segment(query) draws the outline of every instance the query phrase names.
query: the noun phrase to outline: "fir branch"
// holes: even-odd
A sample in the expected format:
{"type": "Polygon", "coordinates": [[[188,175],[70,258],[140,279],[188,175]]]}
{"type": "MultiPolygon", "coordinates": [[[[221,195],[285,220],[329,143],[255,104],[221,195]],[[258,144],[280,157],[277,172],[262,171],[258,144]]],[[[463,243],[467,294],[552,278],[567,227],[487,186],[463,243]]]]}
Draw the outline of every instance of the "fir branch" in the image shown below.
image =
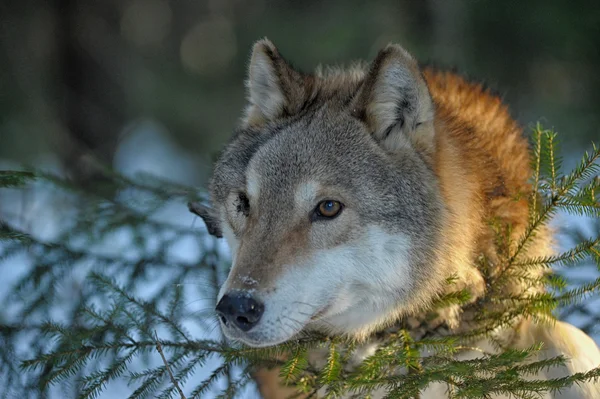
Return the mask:
{"type": "Polygon", "coordinates": [[[306,348],[299,346],[294,350],[293,349],[292,357],[284,363],[280,370],[280,376],[286,385],[295,381],[305,370],[308,365],[307,352],[306,348]]]}
{"type": "MultiPolygon", "coordinates": [[[[600,148],[594,145],[592,153],[586,152],[583,158],[577,167],[567,176],[561,179],[560,184],[555,184],[557,179],[555,175],[557,166],[555,163],[554,151],[555,153],[554,140],[548,139],[548,147],[547,151],[550,155],[552,181],[550,187],[552,194],[549,203],[545,205],[538,211],[534,210],[535,213],[533,219],[520,240],[510,258],[508,263],[512,264],[535,235],[535,233],[550,217],[556,213],[556,209],[559,204],[559,199],[574,189],[578,181],[589,179],[600,170],[600,166],[596,163],[600,157],[600,148]]],[[[554,136],[554,132],[546,131],[543,133],[548,137],[554,136]]]]}
{"type": "Polygon", "coordinates": [[[173,374],[170,368],[167,360],[163,352],[162,347],[158,338],[158,336],[155,331],[156,341],[156,348],[160,355],[162,359],[171,381],[177,390],[179,394],[181,399],[186,399],[186,398],[178,383],[173,374]]]}
{"type": "Polygon", "coordinates": [[[182,338],[188,342],[191,342],[186,332],[184,332],[182,327],[176,323],[170,318],[159,311],[153,304],[141,301],[129,294],[121,287],[113,281],[102,275],[97,273],[93,273],[89,276],[91,280],[96,282],[100,288],[108,288],[109,291],[117,294],[128,302],[135,305],[151,315],[158,317],[159,320],[170,327],[179,334],[182,338]]]}
{"type": "Polygon", "coordinates": [[[549,159],[547,163],[549,168],[550,188],[551,196],[554,197],[556,196],[557,186],[557,171],[559,168],[558,161],[555,155],[557,151],[556,150],[556,133],[552,131],[547,131],[545,135],[546,140],[547,152],[549,159]]]}
{"type": "Polygon", "coordinates": [[[134,356],[137,354],[137,350],[134,348],[127,353],[126,355],[115,360],[112,365],[105,370],[93,373],[83,379],[84,383],[80,396],[82,398],[96,399],[110,381],[119,377],[125,373],[134,356]]]}
{"type": "Polygon", "coordinates": [[[232,365],[227,363],[224,363],[210,373],[212,374],[193,390],[191,394],[190,399],[194,399],[201,398],[203,394],[207,392],[218,379],[226,375],[229,371],[232,365]]]}
{"type": "MultiPolygon", "coordinates": [[[[197,234],[197,231],[162,221],[152,220],[150,211],[142,212],[133,208],[126,203],[117,199],[103,195],[98,192],[83,189],[65,178],[41,171],[33,170],[23,172],[19,171],[6,170],[0,172],[4,178],[0,180],[0,188],[11,187],[11,183],[23,186],[35,181],[45,182],[86,199],[86,204],[101,207],[104,217],[108,216],[107,212],[113,211],[112,223],[116,222],[115,217],[120,219],[119,225],[141,224],[151,226],[158,229],[164,229],[174,231],[180,234],[197,234]],[[105,207],[107,203],[111,207],[105,207]]],[[[156,187],[138,182],[112,172],[109,174],[114,177],[113,183],[117,188],[135,189],[149,192],[157,198],[157,207],[168,201],[180,198],[189,198],[196,199],[195,191],[192,187],[176,186],[176,190],[170,186],[174,183],[170,184],[160,179],[162,186],[156,187]],[[173,191],[166,195],[165,193],[170,187],[173,191]]],[[[85,215],[78,222],[86,222],[85,215]]],[[[95,217],[92,222],[97,224],[99,220],[95,217]]],[[[93,214],[97,217],[97,212],[93,214]]]]}
{"type": "Polygon", "coordinates": [[[534,131],[533,139],[534,143],[533,149],[532,156],[533,182],[533,189],[531,195],[531,200],[532,204],[530,214],[530,219],[533,219],[533,216],[539,207],[537,206],[539,185],[541,174],[541,161],[542,139],[542,130],[541,126],[538,122],[534,131]]]}
{"type": "Polygon", "coordinates": [[[0,170],[0,188],[21,188],[29,184],[36,179],[36,174],[28,171],[0,170]]]}
{"type": "Polygon", "coordinates": [[[600,246],[600,237],[587,239],[581,242],[574,247],[557,255],[541,257],[531,258],[518,262],[514,262],[513,265],[517,267],[526,267],[541,266],[545,267],[556,266],[561,266],[576,265],[582,261],[596,250],[596,247],[600,246]]]}
{"type": "Polygon", "coordinates": [[[569,305],[577,302],[581,302],[585,297],[597,292],[600,292],[600,277],[590,282],[582,285],[581,286],[553,298],[554,300],[563,305],[569,305]]]}

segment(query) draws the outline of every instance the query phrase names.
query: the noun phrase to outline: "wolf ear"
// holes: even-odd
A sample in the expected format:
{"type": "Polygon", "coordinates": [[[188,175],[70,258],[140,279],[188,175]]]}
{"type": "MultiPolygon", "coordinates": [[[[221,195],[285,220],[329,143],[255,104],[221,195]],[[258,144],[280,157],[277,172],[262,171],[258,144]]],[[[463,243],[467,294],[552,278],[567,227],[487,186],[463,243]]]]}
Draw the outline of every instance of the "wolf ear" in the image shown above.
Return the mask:
{"type": "Polygon", "coordinates": [[[371,66],[352,104],[352,114],[366,123],[376,140],[388,149],[393,150],[411,143],[424,150],[431,151],[433,147],[433,119],[434,109],[427,85],[421,74],[417,63],[409,53],[398,45],[389,45],[380,51],[371,66]]]}
{"type": "Polygon", "coordinates": [[[252,54],[248,71],[247,84],[249,104],[247,108],[244,124],[249,125],[259,126],[269,121],[286,114],[291,115],[297,112],[304,102],[310,78],[295,70],[283,59],[274,45],[266,38],[255,43],[252,54]]]}
{"type": "Polygon", "coordinates": [[[197,202],[189,202],[188,207],[189,211],[202,218],[207,228],[208,233],[218,238],[222,238],[222,230],[218,218],[214,213],[213,209],[209,207],[203,205],[197,202]]]}

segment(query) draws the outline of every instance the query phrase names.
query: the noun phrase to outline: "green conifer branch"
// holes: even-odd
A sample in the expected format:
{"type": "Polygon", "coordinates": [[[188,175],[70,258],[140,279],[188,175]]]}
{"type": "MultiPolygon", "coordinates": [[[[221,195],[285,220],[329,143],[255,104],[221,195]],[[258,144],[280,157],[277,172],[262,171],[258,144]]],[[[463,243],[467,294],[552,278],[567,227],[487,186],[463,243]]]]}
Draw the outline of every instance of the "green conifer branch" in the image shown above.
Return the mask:
{"type": "MultiPolygon", "coordinates": [[[[482,271],[489,289],[484,297],[472,303],[469,292],[457,289],[440,296],[431,307],[432,314],[451,306],[459,306],[473,313],[478,327],[467,332],[416,338],[404,328],[384,335],[382,346],[353,370],[346,367],[354,353],[357,344],[341,337],[330,339],[313,333],[274,348],[251,348],[209,339],[197,339],[187,330],[186,323],[196,319],[184,306],[187,287],[182,281],[199,275],[211,284],[197,287],[215,294],[219,279],[213,252],[207,250],[199,263],[172,262],[167,253],[175,238],[163,239],[156,254],[145,254],[134,260],[75,245],[78,239],[100,240],[120,228],[130,228],[142,247],[146,236],[166,232],[175,235],[197,235],[197,231],[155,219],[152,215],[168,202],[202,201],[207,199],[192,188],[148,176],[132,179],[103,168],[114,193],[127,193],[128,197],[84,190],[66,179],[37,171],[0,171],[0,188],[22,189],[32,184],[43,184],[59,188],[80,199],[82,211],[74,213],[72,228],[47,243],[14,222],[0,221],[0,261],[6,262],[26,252],[33,262],[33,268],[19,280],[7,298],[12,303],[23,301],[19,320],[0,320],[0,372],[8,377],[5,381],[18,381],[17,372],[32,375],[31,383],[14,388],[38,395],[53,386],[78,381],[78,397],[95,398],[115,379],[126,379],[133,388],[132,397],[173,397],[201,398],[214,391],[221,380],[229,378],[226,388],[217,393],[223,397],[234,397],[251,383],[250,370],[257,365],[279,368],[284,381],[313,396],[320,391],[333,398],[347,392],[364,398],[379,388],[385,390],[390,398],[417,397],[421,391],[435,382],[447,383],[452,397],[473,398],[500,393],[526,398],[600,377],[600,369],[563,378],[534,381],[525,378],[566,362],[562,357],[536,361],[540,346],[520,350],[505,350],[497,343],[498,354],[483,353],[479,359],[457,361],[453,356],[458,352],[471,349],[478,338],[493,340],[493,333],[500,328],[516,326],[524,317],[551,322],[555,309],[566,306],[579,306],[582,300],[600,292],[600,278],[577,285],[558,275],[530,275],[534,268],[575,267],[590,260],[600,266],[600,236],[586,237],[570,249],[552,256],[528,258],[526,250],[538,233],[558,211],[600,219],[598,195],[600,188],[599,168],[600,150],[594,146],[571,173],[564,174],[556,149],[557,135],[538,125],[534,131],[532,166],[533,170],[530,223],[523,235],[514,243],[509,242],[510,226],[494,225],[502,272],[490,274],[491,263],[481,258],[482,271]],[[75,304],[62,321],[35,322],[56,303],[57,287],[81,263],[93,264],[75,304]],[[135,288],[147,278],[149,268],[165,269],[169,266],[169,279],[149,298],[138,298],[135,288]],[[516,280],[527,287],[535,288],[546,284],[558,290],[550,293],[504,294],[501,288],[516,280]],[[156,355],[157,345],[164,351],[163,364],[139,371],[129,370],[135,361],[156,355]],[[308,353],[315,348],[327,348],[328,354],[325,367],[318,369],[308,361],[308,353]],[[35,340],[26,358],[15,351],[14,339],[25,333],[35,340]],[[206,366],[209,359],[218,361],[209,377],[190,386],[196,370],[206,366]],[[154,336],[158,329],[162,338],[154,336]],[[235,377],[234,369],[242,372],[235,377]],[[15,366],[18,357],[21,368],[15,366]]],[[[597,322],[600,317],[587,311],[597,322]]]]}

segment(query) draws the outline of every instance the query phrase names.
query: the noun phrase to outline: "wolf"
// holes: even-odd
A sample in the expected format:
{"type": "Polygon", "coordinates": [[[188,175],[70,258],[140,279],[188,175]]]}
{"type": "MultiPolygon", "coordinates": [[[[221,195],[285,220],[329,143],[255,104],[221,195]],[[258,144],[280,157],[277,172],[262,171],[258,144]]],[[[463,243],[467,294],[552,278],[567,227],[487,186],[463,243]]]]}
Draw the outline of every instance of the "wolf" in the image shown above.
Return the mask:
{"type": "MultiPolygon", "coordinates": [[[[225,238],[232,252],[232,268],[218,295],[216,308],[224,336],[254,347],[277,345],[308,331],[349,336],[362,343],[359,358],[374,352],[378,344],[374,334],[401,320],[422,320],[423,310],[447,290],[449,277],[469,292],[473,302],[485,295],[486,285],[476,259],[483,255],[493,264],[499,256],[491,219],[509,227],[513,242],[524,233],[528,220],[528,199],[531,193],[528,142],[501,99],[480,85],[451,72],[421,66],[402,46],[391,44],[381,50],[371,63],[359,63],[347,68],[318,68],[312,75],[296,70],[267,38],[255,43],[247,72],[248,103],[241,123],[216,163],[210,182],[211,206],[194,205],[194,211],[203,218],[211,234],[225,238]]],[[[506,347],[527,349],[539,341],[544,344],[539,359],[564,355],[570,360],[531,378],[555,378],[600,367],[600,351],[592,339],[574,326],[558,321],[552,324],[524,317],[512,326],[497,332],[493,342],[503,341],[506,347]]],[[[283,398],[294,392],[277,382],[277,371],[259,370],[255,375],[262,395],[267,398],[283,398]]],[[[469,329],[468,314],[452,306],[439,314],[437,323],[455,331],[469,329]]],[[[550,394],[546,398],[600,398],[600,384],[591,382],[550,394]]],[[[527,256],[550,255],[551,232],[543,230],[527,249],[527,256]]],[[[499,349],[489,338],[456,356],[467,360],[499,349]]],[[[446,398],[448,386],[432,384],[420,394],[422,398],[446,398]]],[[[524,288],[515,286],[506,289],[516,292],[524,288]]]]}

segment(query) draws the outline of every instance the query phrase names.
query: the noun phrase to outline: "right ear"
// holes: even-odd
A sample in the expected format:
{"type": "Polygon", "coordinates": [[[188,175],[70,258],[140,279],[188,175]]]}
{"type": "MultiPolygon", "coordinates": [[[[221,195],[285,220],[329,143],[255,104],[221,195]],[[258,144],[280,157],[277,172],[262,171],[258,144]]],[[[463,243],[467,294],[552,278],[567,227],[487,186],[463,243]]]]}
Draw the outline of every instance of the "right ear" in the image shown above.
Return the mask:
{"type": "Polygon", "coordinates": [[[295,70],[283,59],[274,45],[266,38],[255,43],[248,70],[247,86],[249,103],[243,125],[250,126],[260,126],[279,117],[296,113],[304,103],[308,89],[310,78],[295,70]]]}
{"type": "Polygon", "coordinates": [[[392,151],[405,145],[407,141],[428,153],[433,153],[434,143],[434,128],[433,124],[434,110],[433,103],[426,83],[420,72],[417,62],[409,53],[400,46],[391,44],[380,51],[370,67],[352,105],[352,114],[366,124],[374,138],[385,148],[392,151]]]}

